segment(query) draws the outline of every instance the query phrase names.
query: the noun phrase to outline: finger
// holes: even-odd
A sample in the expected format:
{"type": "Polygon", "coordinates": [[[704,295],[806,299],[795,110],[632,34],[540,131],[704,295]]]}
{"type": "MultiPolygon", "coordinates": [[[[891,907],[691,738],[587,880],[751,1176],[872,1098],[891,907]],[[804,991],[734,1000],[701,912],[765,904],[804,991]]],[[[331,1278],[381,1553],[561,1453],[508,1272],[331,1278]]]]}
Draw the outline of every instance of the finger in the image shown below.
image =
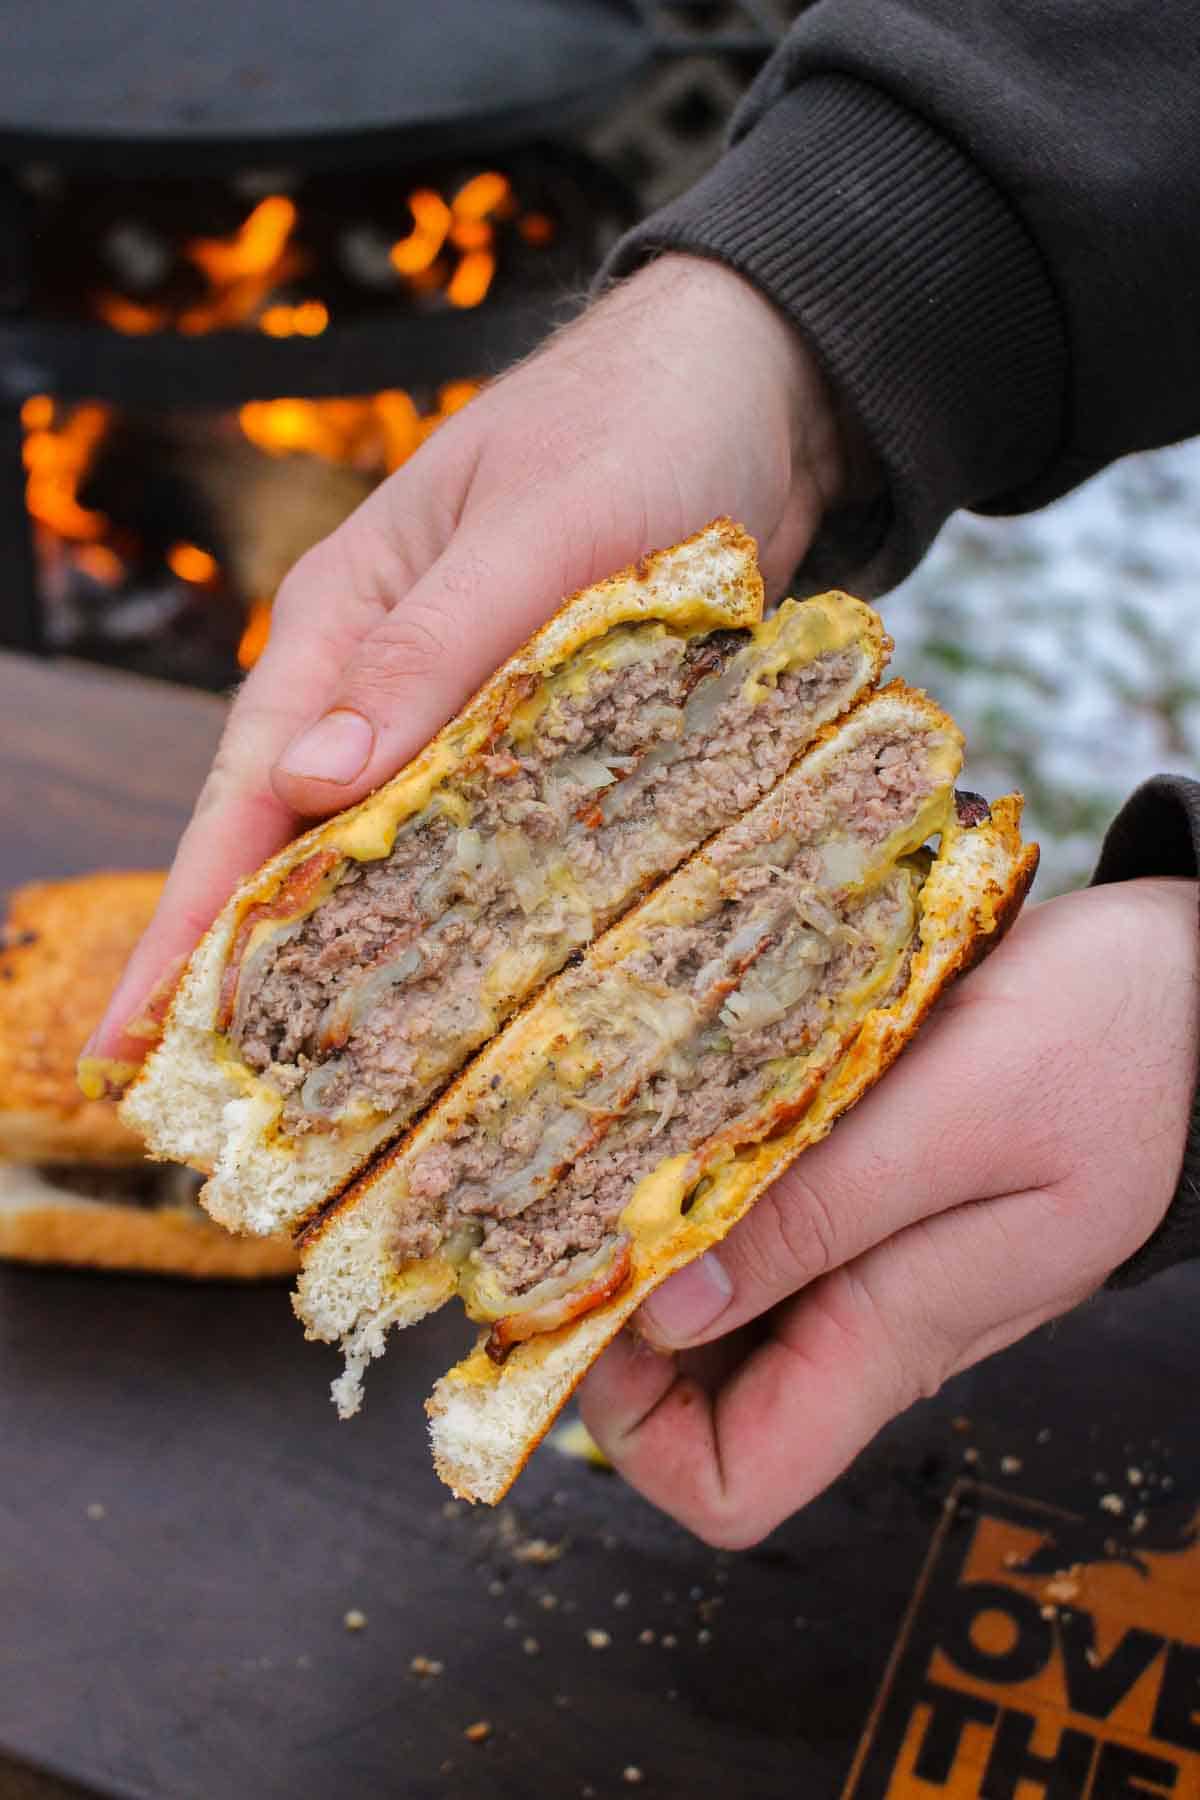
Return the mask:
{"type": "Polygon", "coordinates": [[[978,986],[973,1005],[937,1012],[896,1067],[825,1140],[808,1151],[764,1194],[721,1244],[664,1283],[639,1311],[636,1328],[661,1349],[709,1341],[772,1308],[819,1277],[864,1253],[921,1217],[939,1214],[963,1202],[1042,1184],[1052,1175],[1053,1124],[1059,1110],[1055,1084],[1047,1081],[1042,1061],[1030,1059],[1024,1036],[989,1031],[989,995],[996,985],[986,967],[969,979],[978,986]],[[989,1080],[978,1081],[979,1045],[985,1032],[989,1042],[989,1080]],[[1013,1137],[1011,1118],[1022,1118],[1023,1132],[1013,1137]]]}
{"type": "Polygon", "coordinates": [[[774,1315],[771,1334],[712,1397],[686,1371],[686,1360],[659,1356],[627,1336],[616,1342],[586,1378],[581,1397],[584,1417],[599,1446],[636,1488],[707,1541],[730,1549],[752,1544],[829,1485],[887,1421],[948,1377],[1087,1297],[1106,1271],[1086,1249],[1086,1220],[1075,1231],[1050,1230],[1056,1199],[1040,1190],[967,1205],[908,1230],[813,1285],[774,1315]]]}
{"type": "Polygon", "coordinates": [[[150,1039],[139,1023],[177,978],[182,964],[240,879],[286,843],[297,830],[298,816],[273,790],[269,773],[279,752],[305,721],[325,708],[337,683],[339,667],[380,614],[377,591],[356,575],[356,528],[353,521],[302,559],[279,592],[277,627],[233,706],[213,765],[180,843],[165,890],[149,927],[134,951],[85,1054],[136,1064],[145,1055],[150,1039]]]}

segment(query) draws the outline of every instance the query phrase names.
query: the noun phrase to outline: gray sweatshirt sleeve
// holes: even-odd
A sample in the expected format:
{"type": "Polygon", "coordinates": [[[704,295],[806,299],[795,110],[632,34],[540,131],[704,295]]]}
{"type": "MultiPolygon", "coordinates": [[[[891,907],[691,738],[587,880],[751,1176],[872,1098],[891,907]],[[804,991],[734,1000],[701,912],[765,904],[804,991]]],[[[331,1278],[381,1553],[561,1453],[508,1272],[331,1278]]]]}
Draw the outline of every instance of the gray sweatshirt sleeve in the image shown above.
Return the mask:
{"type": "Polygon", "coordinates": [[[607,274],[623,275],[666,249],[713,257],[742,272],[797,325],[865,430],[883,469],[886,491],[877,507],[829,517],[802,573],[810,587],[830,580],[878,594],[907,574],[953,509],[1020,512],[1053,499],[1117,456],[1200,431],[1200,9],[1186,0],[1091,0],[817,0],[799,19],[739,110],[727,155],[695,188],[628,234],[610,258],[607,274]]]}

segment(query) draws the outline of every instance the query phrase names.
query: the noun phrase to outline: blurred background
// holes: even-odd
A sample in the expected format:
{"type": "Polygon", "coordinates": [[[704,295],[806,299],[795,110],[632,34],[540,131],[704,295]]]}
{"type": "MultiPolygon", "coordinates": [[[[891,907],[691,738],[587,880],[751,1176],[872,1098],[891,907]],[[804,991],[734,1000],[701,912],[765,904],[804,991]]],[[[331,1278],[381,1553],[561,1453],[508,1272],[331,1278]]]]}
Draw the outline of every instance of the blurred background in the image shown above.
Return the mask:
{"type": "MultiPolygon", "coordinates": [[[[278,57],[267,56],[265,18],[222,52],[233,76],[214,89],[212,52],[194,23],[171,15],[142,33],[134,80],[117,50],[99,46],[87,72],[57,69],[33,33],[10,69],[9,129],[0,136],[0,234],[7,247],[0,295],[0,516],[8,528],[0,645],[78,657],[221,692],[254,662],[267,638],[272,597],[287,568],[499,369],[570,312],[611,242],[629,222],[689,184],[717,155],[730,112],[798,5],[793,0],[597,1],[556,10],[570,27],[557,45],[535,5],[506,8],[503,47],[443,16],[408,70],[389,70],[386,122],[352,41],[311,42],[294,26],[278,57]]],[[[1044,850],[1043,893],[1085,880],[1103,827],[1128,788],[1153,769],[1196,766],[1200,650],[1187,626],[1200,558],[1200,450],[1191,445],[1130,460],[1043,514],[1014,521],[955,518],[924,566],[885,606],[901,673],[934,689],[967,730],[975,786],[1024,788],[1044,850]]]]}
{"type": "MultiPolygon", "coordinates": [[[[464,1321],[445,1312],[377,1371],[365,1419],[339,1428],[324,1393],[337,1359],[301,1345],[284,1289],[0,1266],[0,1433],[7,1477],[0,1528],[0,1798],[303,1800],[340,1794],[525,1800],[529,1794],[881,1794],[844,1782],[931,1543],[963,1556],[977,1517],[1041,1540],[1047,1503],[1083,1524],[1050,1567],[1101,1564],[1119,1579],[1112,1642],[1180,1565],[1179,1648],[1196,1655],[1195,1268],[1081,1310],[897,1420],[825,1497],[745,1556],[707,1550],[577,1454],[540,1454],[505,1509],[470,1513],[446,1498],[427,1462],[420,1401],[460,1349],[464,1321]]],[[[197,8],[58,0],[7,12],[0,70],[0,652],[0,880],[0,886],[166,862],[218,739],[225,695],[268,642],[274,593],[288,568],[497,373],[571,313],[619,233],[701,175],[797,0],[377,0],[209,0],[197,8]]],[[[1024,790],[1044,850],[1042,895],[1085,881],[1119,800],[1146,774],[1200,761],[1200,442],[1125,461],[1052,508],[1020,520],[954,518],[919,571],[883,604],[900,674],[933,690],[967,731],[970,787],[1024,790]]],[[[64,1082],[88,1024],[72,992],[64,1082]]],[[[33,1031],[21,1051],[43,1075],[47,1048],[33,1031]]]]}

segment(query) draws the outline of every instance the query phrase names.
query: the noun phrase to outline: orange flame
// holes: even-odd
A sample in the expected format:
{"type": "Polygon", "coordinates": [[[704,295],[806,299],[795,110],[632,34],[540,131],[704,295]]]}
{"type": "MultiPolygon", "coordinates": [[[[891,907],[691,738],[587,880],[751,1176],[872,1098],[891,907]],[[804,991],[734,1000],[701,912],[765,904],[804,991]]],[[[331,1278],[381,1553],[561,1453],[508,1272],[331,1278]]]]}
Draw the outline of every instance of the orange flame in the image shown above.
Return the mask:
{"type": "Polygon", "coordinates": [[[508,179],[497,172],[486,172],[468,180],[452,199],[452,211],[458,220],[482,220],[511,208],[512,194],[508,179]]]}
{"type": "MultiPolygon", "coordinates": [[[[389,390],[366,398],[311,401],[291,398],[243,405],[238,415],[242,431],[251,442],[274,456],[304,451],[330,461],[377,467],[381,461],[390,473],[402,465],[437,427],[468,403],[479,392],[479,382],[459,379],[440,388],[434,410],[422,415],[411,395],[402,390],[389,390]]],[[[239,666],[252,667],[268,641],[271,601],[260,599],[253,601],[238,650],[239,666]]]]}
{"type": "Polygon", "coordinates": [[[445,286],[447,299],[454,307],[469,308],[481,304],[495,275],[494,220],[511,215],[516,208],[509,180],[497,171],[486,171],[468,180],[453,196],[449,205],[434,191],[422,188],[409,195],[408,203],[414,219],[413,231],[393,245],[389,255],[394,268],[417,289],[445,286]],[[435,272],[435,264],[447,243],[461,255],[449,279],[435,272]]]}
{"type": "Polygon", "coordinates": [[[116,588],[124,578],[126,571],[124,563],[119,555],[107,545],[100,543],[88,543],[74,548],[73,559],[76,565],[93,579],[106,587],[116,588]]]}
{"type": "Polygon", "coordinates": [[[432,190],[422,189],[409,194],[408,204],[414,219],[413,231],[392,245],[389,258],[399,274],[409,276],[420,274],[431,267],[441,250],[452,222],[451,212],[442,197],[432,190]]]}
{"type": "Polygon", "coordinates": [[[279,304],[267,308],[258,319],[258,327],[264,334],[279,338],[297,335],[312,337],[320,335],[326,328],[329,322],[328,310],[321,301],[309,300],[294,306],[279,304]]]}
{"type": "Polygon", "coordinates": [[[242,669],[249,669],[258,660],[266,646],[269,637],[271,621],[271,602],[266,600],[257,599],[252,602],[248,611],[247,621],[237,648],[237,662],[242,669]]]}
{"type": "MultiPolygon", "coordinates": [[[[319,336],[331,322],[326,304],[312,297],[295,303],[272,300],[272,294],[304,269],[304,256],[293,244],[299,214],[294,200],[276,193],[261,200],[228,238],[195,238],[184,245],[183,255],[205,278],[210,292],[201,300],[181,308],[143,302],[105,290],[92,297],[95,315],[123,334],[140,336],[172,328],[185,335],[198,335],[221,329],[254,326],[270,337],[319,336]]],[[[501,220],[515,218],[517,231],[529,245],[547,246],[556,234],[553,220],[543,212],[519,213],[509,178],[496,171],[485,171],[467,180],[448,200],[432,188],[417,188],[407,197],[413,228],[390,246],[389,260],[410,293],[444,290],[450,304],[463,309],[478,306],[489,292],[495,273],[495,226],[501,220]]]]}
{"type": "Polygon", "coordinates": [[[169,547],[166,558],[168,565],[181,579],[193,584],[206,585],[214,581],[219,573],[219,567],[216,560],[210,553],[195,545],[179,541],[169,547]]]}
{"type": "Polygon", "coordinates": [[[93,303],[95,312],[106,323],[125,335],[139,336],[152,334],[166,328],[170,322],[170,315],[166,308],[142,304],[119,295],[102,292],[95,296],[93,303]]]}
{"type": "Polygon", "coordinates": [[[22,418],[45,421],[27,430],[22,456],[27,472],[26,501],[31,517],[70,543],[90,543],[105,537],[110,523],[103,513],[81,507],[76,497],[98,445],[108,429],[110,408],[95,402],[77,406],[59,429],[54,428],[54,403],[46,396],[35,396],[25,403],[22,418]]]}
{"type": "Polygon", "coordinates": [[[196,239],[186,246],[186,255],[217,289],[228,286],[246,277],[261,277],[271,273],[282,256],[297,220],[295,204],[285,196],[273,195],[262,200],[233,235],[224,239],[196,239]]]}
{"type": "Polygon", "coordinates": [[[486,296],[495,272],[495,258],[491,250],[472,250],[463,257],[446,290],[447,297],[452,305],[459,308],[469,308],[479,305],[486,296]]]}
{"type": "Polygon", "coordinates": [[[533,211],[523,215],[518,221],[517,229],[524,240],[531,245],[542,248],[552,242],[555,235],[555,226],[553,220],[545,213],[533,211]]]}

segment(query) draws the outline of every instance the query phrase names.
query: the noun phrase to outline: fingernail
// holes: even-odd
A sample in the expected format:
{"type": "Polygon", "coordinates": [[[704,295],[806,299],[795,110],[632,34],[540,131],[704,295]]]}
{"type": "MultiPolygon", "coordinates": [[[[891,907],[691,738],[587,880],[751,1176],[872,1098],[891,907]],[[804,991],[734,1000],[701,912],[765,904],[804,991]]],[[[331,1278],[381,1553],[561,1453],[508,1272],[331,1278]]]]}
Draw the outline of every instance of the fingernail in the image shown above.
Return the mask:
{"type": "Polygon", "coordinates": [[[364,716],[350,709],[337,709],[328,713],[292,740],[283,753],[278,766],[282,772],[295,777],[343,785],[354,779],[366,766],[373,751],[375,735],[373,726],[364,716]]]}
{"type": "Polygon", "coordinates": [[[709,1252],[668,1279],[642,1306],[640,1316],[642,1327],[652,1339],[671,1346],[683,1346],[701,1335],[724,1311],[734,1293],[732,1280],[714,1252],[709,1252]]]}

